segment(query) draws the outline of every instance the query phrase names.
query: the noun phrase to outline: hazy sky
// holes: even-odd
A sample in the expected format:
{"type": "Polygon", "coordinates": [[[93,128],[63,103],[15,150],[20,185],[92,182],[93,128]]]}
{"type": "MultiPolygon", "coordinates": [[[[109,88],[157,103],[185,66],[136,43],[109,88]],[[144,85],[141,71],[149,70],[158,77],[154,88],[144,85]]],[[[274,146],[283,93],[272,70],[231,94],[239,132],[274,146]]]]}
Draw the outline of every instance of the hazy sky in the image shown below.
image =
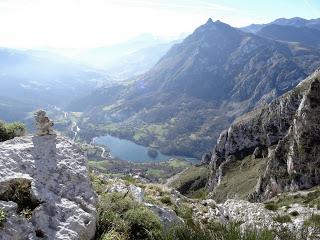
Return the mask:
{"type": "Polygon", "coordinates": [[[43,46],[62,48],[84,48],[108,45],[133,37],[142,33],[151,33],[158,36],[165,37],[177,36],[186,32],[190,32],[203,23],[211,16],[214,20],[219,19],[236,27],[243,26],[253,23],[260,23],[269,22],[280,17],[292,17],[296,16],[310,18],[320,18],[320,0],[189,0],[0,0],[0,46],[29,48],[43,46]]]}

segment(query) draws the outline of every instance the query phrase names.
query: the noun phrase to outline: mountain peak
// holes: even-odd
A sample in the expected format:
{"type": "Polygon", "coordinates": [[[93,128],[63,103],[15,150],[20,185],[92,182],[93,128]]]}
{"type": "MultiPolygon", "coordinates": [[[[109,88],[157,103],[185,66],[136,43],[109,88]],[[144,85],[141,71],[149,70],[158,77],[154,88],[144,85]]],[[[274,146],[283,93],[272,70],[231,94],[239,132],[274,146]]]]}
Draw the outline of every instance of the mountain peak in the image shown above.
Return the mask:
{"type": "Polygon", "coordinates": [[[206,24],[210,24],[214,22],[213,21],[212,18],[209,18],[206,23],[206,24]]]}

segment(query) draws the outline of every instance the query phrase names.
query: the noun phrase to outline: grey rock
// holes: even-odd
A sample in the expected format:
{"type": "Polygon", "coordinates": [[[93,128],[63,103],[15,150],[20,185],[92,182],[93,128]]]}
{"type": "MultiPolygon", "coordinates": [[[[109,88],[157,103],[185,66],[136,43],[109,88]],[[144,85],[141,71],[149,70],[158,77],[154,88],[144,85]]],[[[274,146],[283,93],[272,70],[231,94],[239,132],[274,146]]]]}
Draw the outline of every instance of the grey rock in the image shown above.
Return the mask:
{"type": "Polygon", "coordinates": [[[31,239],[56,239],[54,240],[71,239],[89,240],[94,237],[97,217],[96,211],[97,197],[93,190],[89,179],[88,172],[87,160],[82,152],[71,140],[59,135],[47,135],[43,136],[29,136],[17,138],[4,142],[0,143],[0,201],[0,207],[7,205],[13,207],[4,209],[8,212],[8,219],[3,228],[0,228],[0,235],[4,239],[14,239],[18,240],[31,239]],[[29,205],[28,208],[33,212],[30,220],[16,214],[16,208],[22,208],[11,202],[17,200],[12,193],[22,193],[29,205]]]}
{"type": "Polygon", "coordinates": [[[164,207],[148,203],[145,203],[146,208],[147,207],[155,213],[160,219],[165,228],[169,228],[171,226],[175,224],[179,224],[183,223],[183,220],[179,217],[178,217],[174,211],[166,207],[164,207]]]}

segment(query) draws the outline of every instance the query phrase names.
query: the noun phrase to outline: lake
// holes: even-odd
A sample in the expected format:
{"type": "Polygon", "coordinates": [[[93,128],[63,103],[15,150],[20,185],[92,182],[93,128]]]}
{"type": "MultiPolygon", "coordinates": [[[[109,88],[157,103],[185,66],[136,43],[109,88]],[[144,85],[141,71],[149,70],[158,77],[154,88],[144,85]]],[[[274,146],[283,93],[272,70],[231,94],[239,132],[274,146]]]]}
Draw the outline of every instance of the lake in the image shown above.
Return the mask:
{"type": "MultiPolygon", "coordinates": [[[[135,162],[141,162],[160,161],[164,161],[174,157],[175,156],[171,156],[165,155],[157,151],[157,154],[154,153],[154,149],[150,154],[150,148],[137,144],[129,140],[117,138],[110,135],[105,136],[97,137],[93,139],[93,143],[101,145],[105,145],[110,151],[112,156],[124,160],[135,162]]],[[[186,160],[193,161],[194,159],[189,158],[185,158],[186,160]]]]}

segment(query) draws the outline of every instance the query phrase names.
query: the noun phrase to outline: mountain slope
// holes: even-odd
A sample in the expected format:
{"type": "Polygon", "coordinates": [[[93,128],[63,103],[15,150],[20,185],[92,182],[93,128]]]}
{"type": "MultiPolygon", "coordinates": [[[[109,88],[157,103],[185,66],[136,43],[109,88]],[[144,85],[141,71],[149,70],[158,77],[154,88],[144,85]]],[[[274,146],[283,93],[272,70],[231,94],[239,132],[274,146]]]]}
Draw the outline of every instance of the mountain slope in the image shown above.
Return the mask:
{"type": "Polygon", "coordinates": [[[302,45],[316,48],[320,48],[320,30],[310,28],[306,27],[284,26],[274,24],[272,25],[268,25],[257,32],[257,35],[275,40],[278,40],[290,42],[296,42],[302,44],[302,45]]]}
{"type": "Polygon", "coordinates": [[[197,29],[180,44],[173,46],[167,54],[147,73],[136,78],[133,83],[118,87],[118,92],[106,89],[99,89],[87,98],[86,104],[78,104],[85,110],[81,129],[85,129],[99,133],[111,133],[118,136],[131,139],[139,143],[159,147],[163,152],[181,155],[199,156],[208,150],[219,135],[220,131],[227,127],[232,122],[234,118],[256,107],[267,103],[293,88],[303,79],[320,65],[320,51],[306,48],[301,48],[291,44],[282,43],[243,32],[219,21],[213,22],[210,18],[207,23],[197,29]],[[93,129],[91,124],[95,124],[97,128],[93,129]],[[95,101],[90,102],[91,96],[95,101]],[[113,99],[111,104],[108,99],[113,99]]]}
{"type": "Polygon", "coordinates": [[[210,165],[211,171],[210,175],[209,186],[213,191],[212,195],[220,201],[227,197],[239,196],[253,200],[262,200],[270,198],[284,191],[292,191],[302,189],[307,189],[320,184],[319,171],[320,143],[319,139],[320,129],[320,70],[316,72],[302,82],[294,89],[261,109],[249,113],[236,120],[227,130],[222,132],[216,145],[210,165]],[[235,186],[233,181],[232,172],[237,172],[237,181],[235,186]]]}

